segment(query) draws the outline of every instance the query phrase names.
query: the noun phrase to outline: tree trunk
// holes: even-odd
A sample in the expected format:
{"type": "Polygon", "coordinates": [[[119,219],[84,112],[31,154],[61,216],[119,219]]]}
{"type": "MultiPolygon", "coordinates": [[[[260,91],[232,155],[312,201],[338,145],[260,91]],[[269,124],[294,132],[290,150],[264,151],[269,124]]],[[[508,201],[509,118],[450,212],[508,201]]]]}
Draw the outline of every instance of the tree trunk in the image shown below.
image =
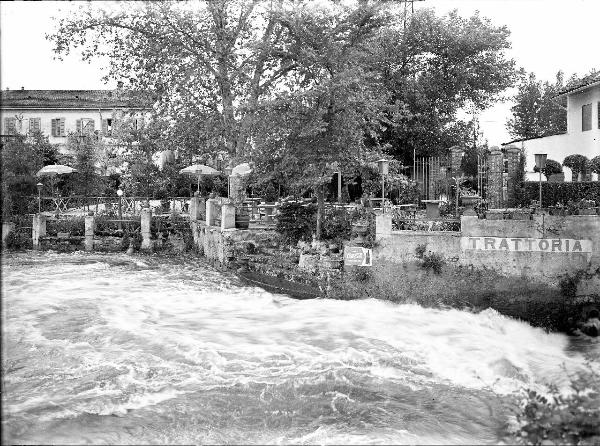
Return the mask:
{"type": "Polygon", "coordinates": [[[321,240],[322,234],[322,224],[324,213],[324,185],[319,185],[317,189],[317,214],[316,237],[317,240],[321,240]]]}

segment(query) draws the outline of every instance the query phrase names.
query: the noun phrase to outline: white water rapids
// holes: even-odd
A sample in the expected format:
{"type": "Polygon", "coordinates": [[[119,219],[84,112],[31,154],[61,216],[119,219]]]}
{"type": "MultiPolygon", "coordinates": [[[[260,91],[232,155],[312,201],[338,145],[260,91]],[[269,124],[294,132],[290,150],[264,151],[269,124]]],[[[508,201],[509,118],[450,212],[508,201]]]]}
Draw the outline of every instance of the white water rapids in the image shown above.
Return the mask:
{"type": "Polygon", "coordinates": [[[511,414],[512,396],[522,388],[566,383],[566,372],[580,368],[584,358],[563,334],[550,334],[489,310],[477,314],[455,310],[437,310],[378,301],[296,300],[242,284],[234,275],[218,272],[198,261],[124,255],[31,253],[6,255],[2,260],[3,348],[3,429],[6,442],[59,444],[256,443],[264,444],[497,443],[511,414]]]}

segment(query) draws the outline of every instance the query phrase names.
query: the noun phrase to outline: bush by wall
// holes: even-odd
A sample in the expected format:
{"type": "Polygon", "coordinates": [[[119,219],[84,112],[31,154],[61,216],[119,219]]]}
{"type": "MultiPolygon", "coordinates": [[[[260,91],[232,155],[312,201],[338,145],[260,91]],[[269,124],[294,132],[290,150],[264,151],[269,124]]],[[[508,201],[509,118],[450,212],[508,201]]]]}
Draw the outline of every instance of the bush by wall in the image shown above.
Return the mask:
{"type": "MultiPolygon", "coordinates": [[[[584,182],[576,183],[572,182],[554,183],[542,183],[542,195],[543,207],[547,207],[554,206],[558,204],[566,205],[570,201],[574,202],[584,199],[593,200],[600,205],[600,182],[596,181],[594,182],[584,182]]],[[[539,182],[524,182],[524,193],[518,205],[525,206],[529,206],[532,201],[539,199],[539,182]]]]}
{"type": "Polygon", "coordinates": [[[11,231],[6,237],[4,244],[4,247],[9,250],[14,250],[19,251],[33,248],[31,234],[23,233],[24,232],[11,231]]]}
{"type": "Polygon", "coordinates": [[[281,235],[284,242],[295,246],[299,240],[310,241],[313,233],[316,227],[316,222],[317,206],[313,204],[305,206],[299,203],[284,203],[279,207],[279,212],[276,229],[281,235]]]}

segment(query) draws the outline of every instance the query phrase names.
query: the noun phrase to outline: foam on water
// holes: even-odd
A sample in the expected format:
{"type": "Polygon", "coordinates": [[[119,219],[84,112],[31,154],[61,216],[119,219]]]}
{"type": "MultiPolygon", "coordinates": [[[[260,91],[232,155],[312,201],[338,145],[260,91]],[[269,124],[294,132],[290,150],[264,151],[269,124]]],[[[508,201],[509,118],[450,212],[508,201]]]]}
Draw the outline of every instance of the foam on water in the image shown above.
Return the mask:
{"type": "Polygon", "coordinates": [[[57,443],[96,438],[98,442],[203,443],[433,443],[498,442],[498,432],[507,420],[509,396],[526,386],[541,389],[548,383],[566,385],[566,371],[576,371],[583,363],[582,355],[568,351],[568,337],[548,333],[489,310],[477,314],[455,310],[437,310],[373,300],[351,301],[316,300],[300,301],[243,285],[233,276],[218,272],[197,261],[162,260],[154,257],[139,258],[121,255],[55,254],[12,255],[3,259],[3,308],[5,393],[2,400],[12,440],[34,443],[44,431],[57,443]]]}

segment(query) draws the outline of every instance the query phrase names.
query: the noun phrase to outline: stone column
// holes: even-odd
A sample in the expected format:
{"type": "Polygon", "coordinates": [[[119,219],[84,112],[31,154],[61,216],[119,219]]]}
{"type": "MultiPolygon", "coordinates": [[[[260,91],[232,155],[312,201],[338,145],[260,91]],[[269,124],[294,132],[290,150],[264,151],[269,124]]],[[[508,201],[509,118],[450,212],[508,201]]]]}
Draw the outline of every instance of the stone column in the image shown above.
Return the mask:
{"type": "Polygon", "coordinates": [[[189,214],[190,221],[198,221],[202,220],[202,219],[205,214],[205,210],[206,206],[204,198],[200,197],[197,193],[190,199],[189,214]]]}
{"type": "Polygon", "coordinates": [[[514,189],[517,185],[517,183],[523,176],[522,172],[520,172],[521,168],[521,163],[520,163],[522,154],[521,149],[513,145],[506,146],[506,155],[508,162],[508,175],[507,200],[510,202],[514,197],[514,189]]]}
{"type": "Polygon", "coordinates": [[[40,248],[40,237],[46,236],[46,216],[41,214],[36,214],[33,218],[32,232],[33,248],[37,250],[40,248]]]}
{"type": "Polygon", "coordinates": [[[9,233],[14,231],[15,229],[15,223],[11,223],[13,222],[9,223],[3,223],[2,226],[2,242],[3,244],[5,240],[9,233]]]}
{"type": "Polygon", "coordinates": [[[504,205],[502,198],[503,180],[503,172],[504,168],[503,157],[503,152],[496,146],[492,146],[487,158],[488,170],[488,184],[487,195],[488,205],[490,209],[503,207],[504,205]]]}
{"type": "Polygon", "coordinates": [[[221,210],[221,230],[231,229],[235,229],[235,205],[231,203],[227,203],[222,205],[221,210]]]}
{"type": "Polygon", "coordinates": [[[85,217],[85,251],[93,251],[94,239],[95,222],[95,218],[92,214],[85,217]]]}
{"type": "Polygon", "coordinates": [[[211,227],[214,223],[215,217],[214,212],[215,214],[215,205],[214,207],[215,200],[213,199],[208,199],[206,202],[206,225],[211,227]]]}
{"type": "Polygon", "coordinates": [[[384,238],[390,237],[392,230],[392,217],[391,213],[382,214],[376,215],[376,239],[378,240],[384,238]]]}
{"type": "Polygon", "coordinates": [[[152,250],[151,231],[151,223],[152,213],[149,208],[144,208],[141,212],[141,234],[142,238],[141,249],[144,250],[152,250]]]}

